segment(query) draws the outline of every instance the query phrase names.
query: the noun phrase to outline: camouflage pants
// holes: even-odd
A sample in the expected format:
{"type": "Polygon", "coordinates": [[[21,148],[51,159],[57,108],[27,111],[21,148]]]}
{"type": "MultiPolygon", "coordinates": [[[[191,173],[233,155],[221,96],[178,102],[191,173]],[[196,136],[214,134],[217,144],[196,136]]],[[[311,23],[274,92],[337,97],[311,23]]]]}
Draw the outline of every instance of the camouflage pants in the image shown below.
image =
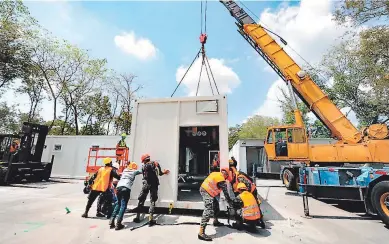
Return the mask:
{"type": "Polygon", "coordinates": [[[200,193],[202,196],[204,203],[204,209],[200,225],[204,227],[206,226],[211,217],[212,217],[216,218],[220,211],[219,206],[219,202],[216,197],[214,197],[210,196],[208,192],[206,192],[201,186],[200,191],[200,193]]]}
{"type": "Polygon", "coordinates": [[[139,202],[138,203],[138,211],[140,211],[140,208],[143,207],[147,197],[147,196],[150,191],[150,203],[149,214],[154,214],[155,204],[158,199],[158,185],[151,185],[144,181],[142,187],[140,194],[138,198],[139,202]]]}

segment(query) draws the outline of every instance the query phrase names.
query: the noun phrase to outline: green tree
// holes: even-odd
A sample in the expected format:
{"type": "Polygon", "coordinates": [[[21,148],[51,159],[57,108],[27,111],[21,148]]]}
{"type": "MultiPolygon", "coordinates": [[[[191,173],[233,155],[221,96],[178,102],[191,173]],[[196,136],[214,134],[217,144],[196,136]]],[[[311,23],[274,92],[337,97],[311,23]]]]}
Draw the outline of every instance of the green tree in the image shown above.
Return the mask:
{"type": "MultiPolygon", "coordinates": [[[[282,98],[278,99],[282,112],[283,116],[282,121],[283,124],[294,124],[295,122],[294,107],[291,96],[284,90],[280,88],[280,91],[282,95],[282,98]]],[[[308,124],[309,119],[308,116],[309,110],[307,106],[294,94],[292,95],[295,96],[295,97],[297,105],[298,108],[301,113],[303,120],[304,124],[308,124]]]]}
{"type": "Polygon", "coordinates": [[[30,61],[30,52],[27,44],[27,40],[32,34],[37,23],[35,19],[31,17],[27,9],[21,1],[2,0],[4,1],[0,1],[0,45],[1,49],[0,54],[0,88],[6,88],[14,79],[23,77],[28,65],[30,61]]]}
{"type": "Polygon", "coordinates": [[[121,108],[118,114],[113,118],[114,122],[114,126],[116,130],[115,134],[118,134],[120,132],[124,132],[127,134],[131,134],[132,115],[133,105],[134,107],[134,102],[138,97],[138,92],[144,87],[140,84],[137,84],[135,80],[136,76],[131,74],[120,74],[114,76],[112,84],[110,88],[113,92],[114,95],[118,98],[117,102],[119,103],[114,106],[118,105],[121,108]]]}
{"type": "Polygon", "coordinates": [[[18,126],[17,115],[16,111],[5,102],[1,102],[0,105],[0,133],[10,134],[19,132],[18,131],[18,126]]]}
{"type": "Polygon", "coordinates": [[[255,115],[247,120],[244,124],[243,123],[239,132],[239,138],[252,139],[250,138],[262,139],[266,138],[267,133],[267,129],[269,126],[280,125],[281,121],[278,119],[259,115],[255,115]]]}
{"type": "Polygon", "coordinates": [[[81,129],[81,134],[86,135],[102,135],[106,134],[106,127],[105,127],[109,120],[111,116],[110,110],[111,106],[108,96],[104,96],[101,92],[88,96],[84,100],[83,110],[80,114],[85,118],[84,125],[81,129]]]}
{"type": "Polygon", "coordinates": [[[239,132],[241,128],[241,125],[237,124],[237,125],[230,127],[229,128],[228,139],[229,147],[229,151],[239,139],[239,132]]]}
{"type": "MultiPolygon", "coordinates": [[[[358,40],[348,40],[332,48],[329,53],[325,55],[322,62],[328,77],[333,77],[334,82],[331,88],[338,104],[341,108],[346,107],[350,107],[356,114],[356,116],[360,123],[368,125],[374,123],[378,123],[387,122],[389,111],[389,82],[386,76],[389,72],[388,62],[389,58],[384,55],[370,55],[371,46],[377,41],[368,34],[368,38],[362,33],[358,40]]],[[[388,50],[381,50],[385,53],[388,53],[388,50]]],[[[383,35],[381,31],[378,35],[383,35]]],[[[389,35],[389,31],[385,35],[389,35]]]]}
{"type": "Polygon", "coordinates": [[[53,122],[54,121],[48,121],[45,123],[47,126],[51,126],[52,125],[51,129],[49,131],[49,135],[76,135],[74,126],[71,124],[64,121],[60,119],[58,119],[53,122]]]}
{"type": "Polygon", "coordinates": [[[343,0],[337,7],[335,14],[335,19],[341,24],[345,24],[350,20],[357,25],[361,25],[369,21],[374,20],[382,20],[387,21],[389,14],[389,0],[343,0]]]}
{"type": "Polygon", "coordinates": [[[28,95],[29,101],[29,110],[27,114],[28,116],[24,118],[26,122],[30,122],[35,119],[38,115],[38,107],[45,98],[44,93],[44,81],[38,73],[37,67],[29,66],[29,68],[26,72],[22,80],[22,84],[15,91],[20,94],[24,94],[28,95]]]}
{"type": "Polygon", "coordinates": [[[312,123],[309,123],[308,126],[308,134],[310,137],[311,138],[330,138],[331,136],[331,134],[329,130],[324,126],[320,120],[316,120],[312,123]]]}

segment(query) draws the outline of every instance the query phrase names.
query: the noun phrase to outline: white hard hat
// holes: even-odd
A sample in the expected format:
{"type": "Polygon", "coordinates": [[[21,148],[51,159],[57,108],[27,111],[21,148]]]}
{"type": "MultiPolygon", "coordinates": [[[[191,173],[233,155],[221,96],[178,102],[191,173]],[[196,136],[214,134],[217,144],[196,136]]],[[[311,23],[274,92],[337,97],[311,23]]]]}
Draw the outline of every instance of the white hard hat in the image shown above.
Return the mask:
{"type": "Polygon", "coordinates": [[[117,169],[119,169],[120,165],[116,162],[112,164],[113,167],[117,169]]]}

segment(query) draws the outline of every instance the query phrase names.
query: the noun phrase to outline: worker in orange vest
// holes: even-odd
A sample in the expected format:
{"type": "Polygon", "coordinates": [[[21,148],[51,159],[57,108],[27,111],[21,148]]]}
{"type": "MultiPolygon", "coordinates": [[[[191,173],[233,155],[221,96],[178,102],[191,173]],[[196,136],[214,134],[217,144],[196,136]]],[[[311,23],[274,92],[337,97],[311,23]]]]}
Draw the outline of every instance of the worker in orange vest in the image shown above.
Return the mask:
{"type": "Polygon", "coordinates": [[[239,195],[239,191],[236,186],[240,183],[244,183],[249,191],[253,194],[255,198],[258,202],[260,205],[260,201],[258,199],[258,191],[257,193],[256,185],[253,181],[248,175],[243,172],[237,170],[236,167],[237,163],[235,159],[232,157],[230,161],[229,159],[230,176],[233,180],[231,181],[235,195],[239,195]]]}
{"type": "MultiPolygon", "coordinates": [[[[100,194],[105,192],[108,190],[112,183],[113,178],[120,179],[120,177],[117,172],[112,166],[112,159],[107,157],[103,159],[103,162],[105,166],[100,168],[89,180],[89,185],[91,185],[91,190],[88,197],[88,200],[85,211],[82,216],[83,218],[87,218],[88,216],[88,212],[91,207],[93,203],[100,194]]],[[[98,217],[102,217],[106,216],[101,213],[97,212],[96,216],[98,217]]]]}
{"type": "Polygon", "coordinates": [[[10,148],[10,153],[14,153],[18,150],[19,146],[19,144],[17,140],[14,140],[11,145],[10,148]]]}
{"type": "Polygon", "coordinates": [[[205,229],[207,225],[210,218],[213,217],[214,219],[213,226],[222,226],[223,224],[219,222],[217,217],[219,212],[219,203],[218,199],[222,190],[229,205],[232,205],[232,201],[229,195],[226,181],[229,180],[229,168],[222,168],[220,172],[213,172],[205,179],[200,188],[200,193],[203,199],[205,208],[204,209],[200,225],[200,230],[198,234],[198,239],[211,242],[212,238],[205,234],[205,229]]]}
{"type": "Polygon", "coordinates": [[[123,156],[127,147],[125,140],[127,135],[125,134],[127,133],[122,133],[121,136],[121,140],[117,143],[116,148],[116,162],[119,163],[120,166],[123,159],[123,156]]]}
{"type": "Polygon", "coordinates": [[[233,200],[233,205],[235,209],[237,209],[235,217],[237,222],[232,224],[233,227],[239,230],[243,228],[243,224],[246,223],[249,225],[251,231],[255,231],[257,223],[263,228],[266,228],[262,218],[262,214],[256,199],[255,198],[252,193],[249,192],[247,186],[243,183],[238,183],[237,188],[240,194],[233,200]]]}

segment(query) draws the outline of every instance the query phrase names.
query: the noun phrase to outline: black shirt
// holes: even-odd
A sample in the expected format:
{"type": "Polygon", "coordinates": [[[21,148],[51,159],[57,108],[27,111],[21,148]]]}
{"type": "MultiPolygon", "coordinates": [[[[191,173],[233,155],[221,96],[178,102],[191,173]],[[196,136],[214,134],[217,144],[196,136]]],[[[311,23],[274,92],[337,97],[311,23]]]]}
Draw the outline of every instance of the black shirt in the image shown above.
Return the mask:
{"type": "Polygon", "coordinates": [[[161,169],[160,165],[157,163],[153,161],[152,162],[148,162],[143,164],[142,168],[143,178],[147,183],[147,184],[157,186],[159,185],[159,180],[158,176],[160,176],[164,174],[161,169]]]}

